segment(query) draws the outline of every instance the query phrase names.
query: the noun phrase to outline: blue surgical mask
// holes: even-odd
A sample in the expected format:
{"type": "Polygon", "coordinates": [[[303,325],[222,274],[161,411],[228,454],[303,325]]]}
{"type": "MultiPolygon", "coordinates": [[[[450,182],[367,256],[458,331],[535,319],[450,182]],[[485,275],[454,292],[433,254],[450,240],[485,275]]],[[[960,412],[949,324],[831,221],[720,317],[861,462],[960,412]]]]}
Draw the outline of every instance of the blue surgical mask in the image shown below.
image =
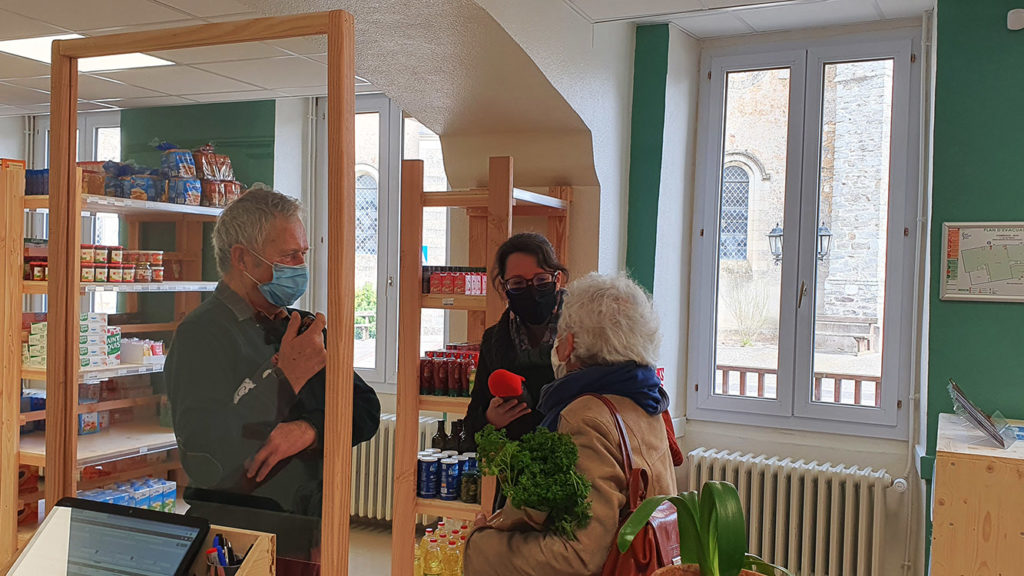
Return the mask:
{"type": "Polygon", "coordinates": [[[272,304],[279,307],[285,307],[290,306],[304,294],[308,287],[309,275],[307,266],[303,265],[294,266],[270,262],[250,249],[251,253],[273,267],[273,277],[271,281],[266,283],[260,283],[247,273],[245,274],[255,282],[263,296],[272,304]]]}

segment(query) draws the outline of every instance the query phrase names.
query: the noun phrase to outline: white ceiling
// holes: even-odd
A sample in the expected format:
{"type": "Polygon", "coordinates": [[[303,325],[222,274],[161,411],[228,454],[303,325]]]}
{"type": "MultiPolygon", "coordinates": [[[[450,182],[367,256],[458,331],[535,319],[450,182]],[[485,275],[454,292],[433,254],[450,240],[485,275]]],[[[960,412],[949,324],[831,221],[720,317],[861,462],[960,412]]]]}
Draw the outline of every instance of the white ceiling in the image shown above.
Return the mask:
{"type": "Polygon", "coordinates": [[[935,0],[564,0],[572,5],[580,14],[594,22],[625,21],[625,20],[671,22],[696,38],[705,38],[784,31],[851,24],[920,16],[924,12],[934,7],[935,0]]]}

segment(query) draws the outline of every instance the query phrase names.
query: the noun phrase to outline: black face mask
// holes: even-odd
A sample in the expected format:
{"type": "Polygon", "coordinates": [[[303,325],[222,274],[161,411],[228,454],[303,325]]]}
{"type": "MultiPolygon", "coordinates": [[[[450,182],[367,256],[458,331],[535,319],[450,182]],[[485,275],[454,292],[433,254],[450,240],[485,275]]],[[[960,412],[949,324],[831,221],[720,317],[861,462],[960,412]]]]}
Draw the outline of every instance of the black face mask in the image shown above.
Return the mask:
{"type": "Polygon", "coordinates": [[[551,317],[557,305],[558,295],[557,290],[538,292],[535,287],[531,286],[524,291],[517,293],[506,292],[510,309],[518,318],[531,325],[542,325],[551,317]]]}

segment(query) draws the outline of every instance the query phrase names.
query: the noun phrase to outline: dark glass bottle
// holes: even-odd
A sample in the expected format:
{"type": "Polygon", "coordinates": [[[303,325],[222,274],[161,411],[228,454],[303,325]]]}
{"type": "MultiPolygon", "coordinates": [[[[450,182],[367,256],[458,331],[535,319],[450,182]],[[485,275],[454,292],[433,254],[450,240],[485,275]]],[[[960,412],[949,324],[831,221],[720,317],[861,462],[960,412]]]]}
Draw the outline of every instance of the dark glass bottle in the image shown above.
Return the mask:
{"type": "Polygon", "coordinates": [[[451,429],[451,433],[449,437],[447,447],[445,450],[453,450],[461,453],[463,441],[465,437],[464,424],[462,420],[457,420],[452,422],[451,429]]]}
{"type": "Polygon", "coordinates": [[[448,450],[447,446],[449,442],[449,436],[446,434],[445,429],[446,422],[441,419],[438,423],[437,431],[431,440],[431,447],[443,451],[448,450]]]}
{"type": "Polygon", "coordinates": [[[458,448],[460,455],[461,454],[470,450],[471,446],[470,438],[463,420],[459,420],[460,427],[459,430],[459,441],[458,439],[459,448],[458,448]]]}

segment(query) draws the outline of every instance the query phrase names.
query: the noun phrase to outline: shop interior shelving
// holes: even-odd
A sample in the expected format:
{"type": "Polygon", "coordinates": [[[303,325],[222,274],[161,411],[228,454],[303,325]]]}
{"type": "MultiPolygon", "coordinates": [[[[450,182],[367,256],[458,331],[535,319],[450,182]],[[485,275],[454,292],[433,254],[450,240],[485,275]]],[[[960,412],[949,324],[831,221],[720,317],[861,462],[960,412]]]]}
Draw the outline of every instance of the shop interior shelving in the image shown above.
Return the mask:
{"type": "Polygon", "coordinates": [[[421,515],[473,521],[477,513],[490,511],[495,489],[494,479],[484,478],[480,504],[417,498],[417,454],[419,450],[418,419],[421,411],[438,412],[457,417],[466,414],[470,398],[422,396],[419,387],[421,309],[463,310],[468,313],[467,335],[470,341],[479,342],[486,327],[498,321],[505,308],[501,295],[490,286],[486,296],[422,294],[422,268],[421,253],[424,207],[464,208],[469,218],[469,266],[487,267],[500,246],[513,232],[513,216],[546,217],[546,233],[563,263],[569,262],[567,253],[571,192],[570,187],[552,187],[547,195],[513,187],[513,159],[509,157],[491,157],[489,164],[488,188],[443,192],[423,192],[423,161],[405,160],[402,166],[400,265],[398,386],[395,462],[392,575],[412,576],[416,518],[421,515]]]}

